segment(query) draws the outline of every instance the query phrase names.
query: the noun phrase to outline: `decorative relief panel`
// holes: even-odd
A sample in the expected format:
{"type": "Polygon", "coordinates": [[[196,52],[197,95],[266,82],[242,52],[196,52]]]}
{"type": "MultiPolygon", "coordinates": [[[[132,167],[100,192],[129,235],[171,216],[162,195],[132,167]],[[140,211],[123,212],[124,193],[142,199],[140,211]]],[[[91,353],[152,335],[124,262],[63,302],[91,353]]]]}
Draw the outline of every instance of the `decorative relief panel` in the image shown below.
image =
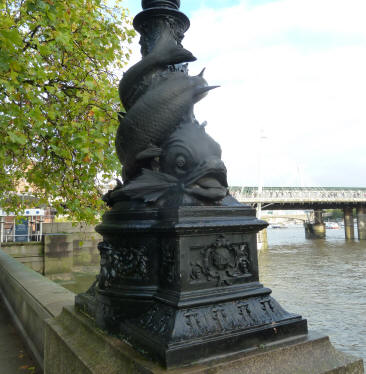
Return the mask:
{"type": "Polygon", "coordinates": [[[119,278],[126,278],[138,280],[149,280],[148,259],[147,247],[143,246],[136,248],[131,247],[127,248],[113,248],[111,244],[105,241],[98,244],[98,248],[101,256],[101,269],[98,280],[99,288],[104,289],[109,288],[114,281],[119,278]]]}
{"type": "Polygon", "coordinates": [[[191,267],[191,272],[190,276],[192,283],[197,282],[216,280],[216,285],[219,286],[231,285],[235,279],[245,276],[250,276],[249,265],[250,267],[249,248],[249,244],[245,242],[243,243],[231,243],[222,235],[217,237],[215,242],[208,246],[191,248],[191,255],[193,258],[190,263],[191,267]],[[198,258],[194,253],[196,249],[200,249],[198,258]]]}
{"type": "Polygon", "coordinates": [[[178,342],[229,333],[236,331],[241,331],[255,329],[266,325],[270,325],[296,316],[285,311],[273,298],[268,296],[264,297],[255,297],[247,299],[217,304],[185,309],[176,309],[171,306],[159,303],[155,304],[151,309],[138,319],[133,319],[128,322],[144,330],[148,330],[152,335],[158,336],[167,343],[178,342]]]}
{"type": "Polygon", "coordinates": [[[183,329],[174,337],[178,340],[183,340],[187,339],[198,338],[202,336],[220,333],[224,333],[255,328],[295,316],[282,309],[278,303],[273,299],[269,297],[265,299],[258,297],[246,301],[242,300],[224,303],[218,305],[202,307],[188,310],[181,312],[183,317],[184,322],[183,329]],[[263,305],[266,306],[264,311],[263,305]]]}
{"type": "Polygon", "coordinates": [[[253,326],[257,324],[258,322],[258,318],[256,318],[256,315],[253,309],[253,308],[250,307],[248,302],[244,302],[240,301],[236,304],[238,310],[238,314],[240,317],[243,323],[244,323],[248,326],[253,326]]]}
{"type": "Polygon", "coordinates": [[[176,279],[175,246],[175,244],[171,242],[165,242],[167,243],[163,243],[162,247],[161,270],[161,276],[163,280],[170,284],[174,283],[176,279]]]}
{"type": "Polygon", "coordinates": [[[155,305],[147,312],[138,320],[137,319],[137,324],[144,329],[150,331],[153,335],[155,334],[162,337],[167,337],[171,330],[171,328],[174,323],[174,318],[175,314],[174,309],[168,306],[155,305]]]}

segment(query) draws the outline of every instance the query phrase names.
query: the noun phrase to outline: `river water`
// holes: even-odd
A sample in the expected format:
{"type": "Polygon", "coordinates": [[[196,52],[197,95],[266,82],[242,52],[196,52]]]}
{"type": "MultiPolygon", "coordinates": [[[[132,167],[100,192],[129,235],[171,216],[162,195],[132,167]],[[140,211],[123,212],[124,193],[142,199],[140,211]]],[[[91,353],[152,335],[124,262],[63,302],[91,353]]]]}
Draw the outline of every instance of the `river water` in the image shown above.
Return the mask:
{"type": "MultiPolygon", "coordinates": [[[[259,257],[260,281],[267,287],[272,288],[274,297],[287,311],[300,314],[307,319],[309,328],[330,336],[332,342],[340,350],[362,358],[366,361],[366,241],[345,241],[343,229],[327,230],[327,238],[323,240],[306,240],[303,226],[299,226],[283,229],[267,229],[269,248],[260,252],[259,257]]],[[[76,271],[71,278],[57,281],[65,287],[76,293],[86,290],[94,281],[97,268],[93,268],[88,271],[76,271]]]]}
{"type": "Polygon", "coordinates": [[[266,286],[272,289],[274,298],[288,311],[300,314],[307,319],[309,328],[330,336],[332,343],[340,350],[362,358],[366,361],[366,241],[346,241],[344,237],[344,229],[327,230],[327,238],[323,240],[306,240],[303,226],[282,229],[267,229],[269,249],[259,252],[260,281],[266,286]]]}

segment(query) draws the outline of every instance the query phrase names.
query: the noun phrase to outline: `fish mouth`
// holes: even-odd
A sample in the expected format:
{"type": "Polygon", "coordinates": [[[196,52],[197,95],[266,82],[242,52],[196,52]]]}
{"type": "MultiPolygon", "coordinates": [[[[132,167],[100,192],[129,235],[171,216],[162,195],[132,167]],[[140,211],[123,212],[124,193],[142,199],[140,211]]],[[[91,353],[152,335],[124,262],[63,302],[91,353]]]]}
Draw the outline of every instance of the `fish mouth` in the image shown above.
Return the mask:
{"type": "Polygon", "coordinates": [[[214,165],[207,164],[205,165],[201,165],[196,169],[194,170],[189,179],[185,184],[185,191],[193,195],[216,201],[223,199],[227,195],[228,191],[227,186],[226,169],[222,161],[220,160],[214,165]]]}
{"type": "Polygon", "coordinates": [[[221,200],[226,196],[228,191],[226,187],[222,185],[217,179],[208,177],[203,177],[194,184],[191,185],[187,188],[185,190],[193,195],[194,195],[212,200],[221,200]]]}

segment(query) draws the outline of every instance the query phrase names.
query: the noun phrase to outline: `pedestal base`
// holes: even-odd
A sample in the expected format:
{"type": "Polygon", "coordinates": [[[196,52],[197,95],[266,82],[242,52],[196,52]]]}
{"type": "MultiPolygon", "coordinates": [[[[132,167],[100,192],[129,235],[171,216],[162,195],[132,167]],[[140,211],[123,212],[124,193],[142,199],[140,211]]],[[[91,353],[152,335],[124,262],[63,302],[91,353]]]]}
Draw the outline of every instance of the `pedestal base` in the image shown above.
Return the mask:
{"type": "Polygon", "coordinates": [[[72,373],[85,374],[164,374],[206,374],[210,373],[221,374],[345,374],[360,374],[364,373],[362,360],[342,353],[334,349],[327,337],[312,333],[278,341],[267,345],[263,344],[258,347],[243,351],[234,355],[217,357],[213,360],[197,363],[183,368],[168,370],[149,360],[135,350],[127,343],[117,338],[109,336],[95,327],[93,321],[80,313],[75,312],[74,308],[65,308],[60,316],[47,322],[45,340],[45,374],[68,374],[72,373]]]}
{"type": "Polygon", "coordinates": [[[262,292],[262,295],[245,297],[238,300],[217,304],[188,308],[177,309],[172,306],[157,303],[144,314],[135,319],[122,321],[120,330],[122,335],[129,339],[133,346],[149,352],[149,356],[158,361],[165,367],[170,368],[186,365],[201,359],[211,359],[219,355],[232,354],[249,349],[307,333],[307,321],[300,316],[286,312],[268,293],[268,289],[260,288],[251,292],[262,292]]]}
{"type": "Polygon", "coordinates": [[[257,219],[253,209],[241,206],[181,206],[174,208],[166,208],[156,211],[130,209],[128,214],[122,209],[111,210],[104,215],[102,224],[97,228],[105,240],[98,245],[101,252],[101,270],[98,281],[89,293],[76,296],[76,307],[94,319],[98,327],[127,340],[138,350],[145,351],[147,356],[159,362],[166,368],[180,367],[201,359],[211,359],[219,355],[225,355],[307,333],[307,323],[301,316],[286,312],[270,295],[272,291],[259,283],[256,234],[268,224],[257,219]],[[132,220],[135,215],[145,218],[143,227],[132,220]]]}

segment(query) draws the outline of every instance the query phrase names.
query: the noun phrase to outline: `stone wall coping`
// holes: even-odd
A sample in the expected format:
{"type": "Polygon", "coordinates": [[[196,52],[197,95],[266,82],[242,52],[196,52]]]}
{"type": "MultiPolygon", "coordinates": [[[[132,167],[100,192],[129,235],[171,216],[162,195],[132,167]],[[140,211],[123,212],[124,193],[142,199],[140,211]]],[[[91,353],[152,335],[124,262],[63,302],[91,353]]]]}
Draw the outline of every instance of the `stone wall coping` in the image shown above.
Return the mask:
{"type": "Polygon", "coordinates": [[[68,222],[55,222],[53,223],[45,223],[44,222],[42,231],[44,235],[59,233],[67,234],[76,233],[94,233],[95,231],[94,225],[90,225],[82,223],[68,222]]]}
{"type": "MultiPolygon", "coordinates": [[[[16,282],[23,292],[27,294],[33,298],[35,302],[39,304],[49,315],[49,317],[55,317],[61,313],[63,307],[67,305],[73,305],[74,303],[75,294],[68,290],[44,277],[38,273],[30,269],[0,250],[0,268],[1,272],[6,272],[8,277],[14,282],[16,282]]],[[[0,283],[0,287],[3,291],[6,285],[0,283]]]]}
{"type": "Polygon", "coordinates": [[[72,306],[74,303],[75,294],[54,283],[16,260],[0,249],[0,300],[7,308],[13,320],[14,324],[23,338],[29,350],[32,354],[41,369],[43,370],[44,350],[45,320],[54,318],[59,315],[65,306],[72,306]]]}
{"type": "Polygon", "coordinates": [[[0,251],[3,247],[14,247],[29,246],[41,246],[42,244],[41,242],[37,241],[31,241],[27,242],[5,242],[1,243],[0,251]]]}

